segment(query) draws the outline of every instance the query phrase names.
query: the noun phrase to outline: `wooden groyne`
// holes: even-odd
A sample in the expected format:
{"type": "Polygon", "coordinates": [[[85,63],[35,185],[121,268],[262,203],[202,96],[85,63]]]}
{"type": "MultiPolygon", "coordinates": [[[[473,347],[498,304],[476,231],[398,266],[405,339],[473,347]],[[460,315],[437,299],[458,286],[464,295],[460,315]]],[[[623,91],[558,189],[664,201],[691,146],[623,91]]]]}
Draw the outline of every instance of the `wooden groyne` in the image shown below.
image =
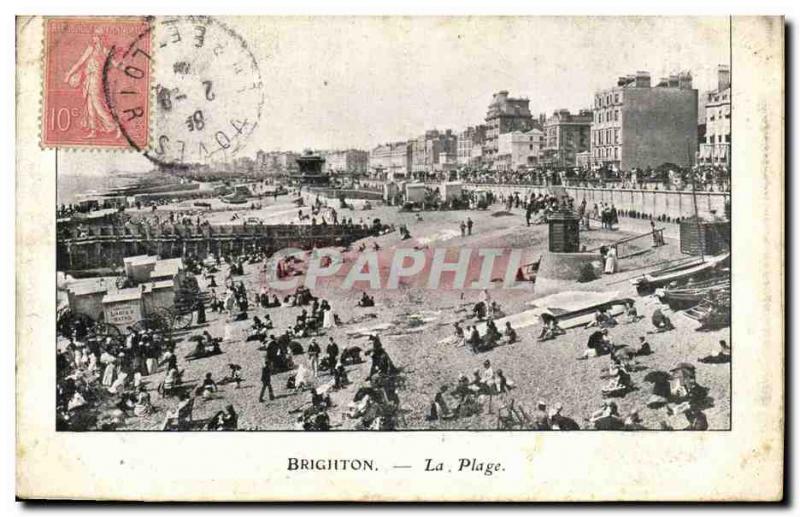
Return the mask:
{"type": "Polygon", "coordinates": [[[165,259],[191,255],[200,259],[216,255],[222,256],[235,255],[261,250],[271,253],[285,248],[311,249],[315,247],[344,246],[374,233],[372,227],[356,225],[275,225],[251,224],[199,225],[165,224],[161,225],[127,224],[123,225],[100,225],[81,230],[62,231],[57,237],[57,270],[62,271],[122,267],[124,257],[139,255],[157,255],[165,259]]]}

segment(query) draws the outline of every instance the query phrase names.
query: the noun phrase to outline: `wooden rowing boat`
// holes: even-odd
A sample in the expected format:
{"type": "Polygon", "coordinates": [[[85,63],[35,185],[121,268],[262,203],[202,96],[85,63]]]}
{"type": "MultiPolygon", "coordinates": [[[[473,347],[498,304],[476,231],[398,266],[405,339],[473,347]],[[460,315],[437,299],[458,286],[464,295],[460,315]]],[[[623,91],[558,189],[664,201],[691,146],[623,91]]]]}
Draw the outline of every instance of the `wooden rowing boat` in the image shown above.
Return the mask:
{"type": "Polygon", "coordinates": [[[686,263],[652,272],[630,280],[640,295],[652,294],[658,288],[668,285],[673,282],[683,283],[692,278],[696,280],[701,280],[707,278],[721,268],[730,264],[730,253],[726,253],[720,255],[702,258],[686,263]]]}
{"type": "Polygon", "coordinates": [[[730,290],[728,292],[706,298],[696,305],[684,311],[683,314],[701,324],[697,330],[709,330],[721,328],[730,324],[731,310],[731,301],[730,290]]]}
{"type": "Polygon", "coordinates": [[[703,300],[716,295],[721,295],[725,293],[730,293],[731,285],[730,272],[726,272],[719,276],[714,276],[707,280],[699,282],[689,282],[681,286],[656,289],[655,294],[662,302],[668,304],[672,310],[682,310],[697,305],[703,300]]]}

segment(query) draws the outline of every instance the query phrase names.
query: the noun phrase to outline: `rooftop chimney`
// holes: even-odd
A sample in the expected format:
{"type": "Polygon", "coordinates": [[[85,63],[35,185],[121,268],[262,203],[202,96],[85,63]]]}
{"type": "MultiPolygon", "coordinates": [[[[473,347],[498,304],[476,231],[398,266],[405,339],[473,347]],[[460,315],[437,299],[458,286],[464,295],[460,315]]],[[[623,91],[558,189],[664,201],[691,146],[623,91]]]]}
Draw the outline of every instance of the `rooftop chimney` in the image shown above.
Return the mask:
{"type": "Polygon", "coordinates": [[[650,79],[650,74],[645,71],[637,71],[635,77],[635,86],[638,88],[648,88],[651,86],[650,79]]]}

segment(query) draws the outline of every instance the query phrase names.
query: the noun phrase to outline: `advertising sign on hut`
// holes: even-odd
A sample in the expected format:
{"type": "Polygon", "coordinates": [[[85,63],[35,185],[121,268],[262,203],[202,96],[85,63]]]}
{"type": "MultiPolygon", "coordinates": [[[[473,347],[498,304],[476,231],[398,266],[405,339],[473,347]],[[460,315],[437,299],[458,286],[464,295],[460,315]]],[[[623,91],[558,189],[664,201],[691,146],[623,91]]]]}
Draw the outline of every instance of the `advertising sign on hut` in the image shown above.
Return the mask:
{"type": "Polygon", "coordinates": [[[118,327],[126,327],[135,323],[143,319],[142,294],[140,289],[136,288],[130,288],[107,294],[103,299],[105,321],[118,327]]]}

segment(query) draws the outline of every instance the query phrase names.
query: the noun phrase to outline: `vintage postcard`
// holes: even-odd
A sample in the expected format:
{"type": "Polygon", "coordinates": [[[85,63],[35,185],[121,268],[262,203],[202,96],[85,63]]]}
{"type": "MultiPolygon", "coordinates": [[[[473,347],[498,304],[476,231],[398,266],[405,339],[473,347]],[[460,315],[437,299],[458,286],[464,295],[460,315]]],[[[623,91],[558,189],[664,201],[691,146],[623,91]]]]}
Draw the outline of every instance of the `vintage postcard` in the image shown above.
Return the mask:
{"type": "Polygon", "coordinates": [[[773,501],[783,498],[783,293],[784,21],[776,17],[243,17],[143,16],[17,17],[16,107],[17,177],[17,496],[26,499],[181,501],[773,501]]]}

